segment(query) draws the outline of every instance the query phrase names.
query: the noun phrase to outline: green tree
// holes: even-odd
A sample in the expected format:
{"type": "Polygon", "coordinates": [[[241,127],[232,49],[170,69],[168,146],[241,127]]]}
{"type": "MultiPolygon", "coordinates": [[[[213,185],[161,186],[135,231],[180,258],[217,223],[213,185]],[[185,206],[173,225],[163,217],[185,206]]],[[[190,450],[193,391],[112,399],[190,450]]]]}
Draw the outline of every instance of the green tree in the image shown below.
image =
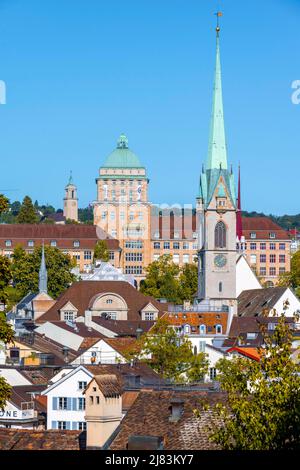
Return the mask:
{"type": "Polygon", "coordinates": [[[138,350],[143,352],[140,356],[141,360],[147,363],[159,374],[163,377],[175,382],[193,382],[202,380],[208,369],[208,363],[205,353],[194,354],[191,342],[184,336],[179,337],[175,330],[170,325],[166,319],[159,319],[150,331],[142,336],[139,341],[138,350]]]}
{"type": "Polygon", "coordinates": [[[4,304],[5,306],[7,299],[7,290],[6,290],[11,280],[12,274],[11,269],[11,265],[10,261],[7,257],[0,255],[0,303],[4,304]]]}
{"type": "MultiPolygon", "coordinates": [[[[15,248],[12,261],[12,274],[13,284],[20,294],[21,298],[29,292],[38,292],[39,273],[42,249],[41,247],[36,247],[31,255],[27,253],[20,246],[15,248]]],[[[75,276],[71,271],[76,262],[67,255],[63,253],[57,248],[46,246],[45,251],[46,266],[48,273],[48,292],[51,297],[56,298],[76,280],[75,276]]]]}
{"type": "Polygon", "coordinates": [[[298,297],[300,297],[300,250],[298,250],[292,255],[291,260],[291,267],[290,272],[287,272],[281,275],[279,281],[279,285],[292,287],[295,291],[298,297]]]}
{"type": "Polygon", "coordinates": [[[173,262],[170,255],[164,255],[159,257],[159,259],[149,264],[149,265],[146,269],[147,275],[140,285],[140,291],[155,298],[165,298],[169,301],[180,303],[181,299],[180,292],[180,286],[178,277],[180,270],[179,266],[173,262]]]}
{"type": "Polygon", "coordinates": [[[25,196],[22,203],[20,210],[17,216],[16,222],[20,224],[28,223],[29,224],[34,224],[38,222],[39,221],[39,217],[37,215],[31,199],[29,196],[25,196]]]}
{"type": "MultiPolygon", "coordinates": [[[[4,344],[9,343],[13,341],[14,333],[12,327],[7,323],[6,318],[4,312],[0,312],[0,348],[4,344]]],[[[6,404],[6,402],[9,398],[11,394],[11,387],[4,378],[0,376],[0,410],[3,410],[6,404]]]]}
{"type": "Polygon", "coordinates": [[[224,359],[220,360],[216,366],[219,371],[217,378],[220,382],[221,388],[227,393],[228,405],[218,404],[213,410],[219,414],[223,424],[217,427],[215,423],[210,425],[208,430],[212,440],[226,450],[267,450],[300,449],[300,386],[299,365],[291,359],[292,347],[292,333],[283,313],[272,335],[267,334],[262,328],[264,347],[260,348],[261,360],[257,362],[242,358],[224,359]]]}
{"type": "Polygon", "coordinates": [[[179,277],[180,289],[180,296],[182,301],[187,300],[192,302],[197,291],[198,285],[198,268],[197,264],[185,264],[182,269],[179,277]]]}
{"type": "Polygon", "coordinates": [[[107,243],[105,240],[98,240],[95,246],[94,251],[94,261],[96,260],[100,260],[105,262],[109,261],[109,253],[107,243]]]}
{"type": "Polygon", "coordinates": [[[0,194],[0,214],[1,214],[8,211],[9,207],[9,200],[2,194],[0,194]]]}

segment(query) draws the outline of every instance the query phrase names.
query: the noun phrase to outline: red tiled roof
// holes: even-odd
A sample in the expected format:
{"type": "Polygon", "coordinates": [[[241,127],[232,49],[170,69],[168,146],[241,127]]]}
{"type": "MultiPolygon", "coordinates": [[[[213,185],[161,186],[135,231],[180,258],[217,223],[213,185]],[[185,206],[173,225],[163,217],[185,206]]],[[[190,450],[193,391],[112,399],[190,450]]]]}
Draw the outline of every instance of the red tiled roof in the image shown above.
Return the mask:
{"type": "Polygon", "coordinates": [[[81,450],[85,448],[85,433],[81,431],[43,430],[8,429],[4,428],[0,428],[0,450],[81,450]]]}
{"type": "MultiPolygon", "coordinates": [[[[49,245],[51,240],[56,240],[58,249],[76,249],[73,244],[74,241],[79,241],[81,246],[77,249],[93,249],[99,238],[97,234],[99,229],[96,225],[73,224],[62,225],[36,224],[0,224],[0,248],[2,249],[9,248],[4,245],[6,240],[12,240],[12,249],[19,244],[28,248],[28,241],[33,240],[36,246],[42,245],[44,240],[45,245],[49,245]]],[[[104,232],[102,231],[108,246],[108,249],[113,251],[119,249],[119,242],[117,239],[111,238],[104,232]]]]}
{"type": "Polygon", "coordinates": [[[233,347],[229,349],[228,348],[227,353],[229,353],[235,351],[242,355],[250,358],[258,362],[260,361],[260,355],[258,352],[257,348],[245,347],[233,347]]]}
{"type": "Polygon", "coordinates": [[[256,232],[256,239],[261,240],[259,239],[266,240],[264,239],[272,240],[277,240],[275,239],[283,240],[290,240],[290,235],[284,229],[267,217],[243,217],[242,220],[243,234],[246,239],[250,239],[250,232],[256,232]],[[275,232],[275,237],[274,239],[270,239],[270,233],[275,232]]]}
{"type": "Polygon", "coordinates": [[[80,282],[75,282],[58,298],[56,303],[44,314],[38,318],[37,322],[42,323],[46,321],[58,321],[60,318],[60,310],[69,300],[78,310],[78,316],[83,315],[86,310],[90,307],[91,300],[99,295],[107,293],[114,293],[122,297],[125,301],[128,307],[128,321],[137,321],[141,320],[140,312],[150,301],[161,313],[165,305],[160,303],[152,297],[144,295],[127,282],[123,281],[78,281],[80,282]]]}
{"type": "Polygon", "coordinates": [[[221,325],[223,334],[225,334],[227,328],[228,314],[227,312],[221,312],[217,313],[213,312],[189,312],[183,313],[182,311],[177,313],[173,313],[165,314],[163,318],[167,319],[170,324],[177,326],[189,325],[196,328],[198,333],[200,325],[205,325],[206,327],[207,333],[215,334],[216,330],[216,325],[221,325]],[[208,330],[211,329],[211,331],[208,330]]]}

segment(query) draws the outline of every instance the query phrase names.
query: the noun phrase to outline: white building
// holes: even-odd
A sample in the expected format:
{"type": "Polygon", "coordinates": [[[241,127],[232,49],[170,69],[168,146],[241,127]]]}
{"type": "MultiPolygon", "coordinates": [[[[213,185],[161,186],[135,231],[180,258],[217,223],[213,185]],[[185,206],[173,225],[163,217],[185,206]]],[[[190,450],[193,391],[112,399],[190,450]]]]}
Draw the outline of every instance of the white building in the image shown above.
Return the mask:
{"type": "Polygon", "coordinates": [[[237,259],[236,266],[236,296],[238,297],[241,293],[243,291],[255,289],[263,289],[256,275],[250,266],[245,256],[239,255],[237,259]]]}

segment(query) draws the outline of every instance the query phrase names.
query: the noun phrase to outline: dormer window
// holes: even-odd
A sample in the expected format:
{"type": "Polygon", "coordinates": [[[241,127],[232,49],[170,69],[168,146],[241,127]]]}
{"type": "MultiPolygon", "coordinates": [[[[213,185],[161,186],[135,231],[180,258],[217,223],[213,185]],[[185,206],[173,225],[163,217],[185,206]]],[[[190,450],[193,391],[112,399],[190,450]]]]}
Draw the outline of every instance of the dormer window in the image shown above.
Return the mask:
{"type": "Polygon", "coordinates": [[[200,331],[201,336],[203,333],[203,335],[206,334],[206,326],[202,324],[202,326],[201,324],[199,329],[200,331]]]}
{"type": "Polygon", "coordinates": [[[6,240],[5,243],[6,248],[7,247],[11,247],[12,245],[12,241],[10,240],[6,240]]]}
{"type": "Polygon", "coordinates": [[[73,243],[74,248],[75,247],[79,247],[80,246],[80,242],[77,240],[76,239],[73,243]]]}
{"type": "Polygon", "coordinates": [[[273,232],[272,231],[269,235],[270,238],[275,239],[276,238],[276,234],[273,232]]]}
{"type": "Polygon", "coordinates": [[[250,238],[252,239],[256,239],[256,232],[250,232],[250,238]]]}
{"type": "Polygon", "coordinates": [[[185,325],[184,328],[184,333],[186,334],[190,334],[190,326],[189,325],[185,325]]]}
{"type": "Polygon", "coordinates": [[[216,326],[216,334],[222,334],[222,325],[218,324],[216,326]]]}
{"type": "Polygon", "coordinates": [[[113,300],[111,299],[107,299],[106,302],[106,304],[112,304],[113,302],[113,300]]]}

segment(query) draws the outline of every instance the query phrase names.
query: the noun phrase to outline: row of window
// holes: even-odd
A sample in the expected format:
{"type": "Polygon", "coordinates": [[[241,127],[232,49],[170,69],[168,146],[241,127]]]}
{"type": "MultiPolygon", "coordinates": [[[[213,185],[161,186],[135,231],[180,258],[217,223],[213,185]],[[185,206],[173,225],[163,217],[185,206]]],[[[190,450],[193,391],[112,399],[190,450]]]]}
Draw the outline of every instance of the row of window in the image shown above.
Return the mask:
{"type": "MultiPolygon", "coordinates": [[[[259,259],[261,264],[262,263],[266,263],[267,259],[267,256],[264,254],[260,254],[259,259]]],[[[270,254],[269,257],[269,262],[272,263],[276,263],[276,258],[277,260],[276,254],[270,254]]],[[[257,261],[257,255],[250,255],[250,262],[251,264],[255,264],[257,261]]],[[[279,263],[285,263],[286,261],[286,256],[284,255],[279,255],[279,263]]]]}
{"type": "Polygon", "coordinates": [[[143,267],[141,266],[125,266],[125,274],[141,275],[143,270],[143,267]]]}
{"type": "MultiPolygon", "coordinates": [[[[275,267],[270,267],[269,270],[269,275],[271,276],[275,276],[277,275],[277,271],[275,267]]],[[[266,267],[260,267],[260,272],[259,270],[260,275],[265,276],[267,275],[267,271],[266,267]]],[[[279,274],[284,274],[286,271],[287,270],[283,267],[280,267],[278,271],[279,274]]]]}
{"type": "MultiPolygon", "coordinates": [[[[130,186],[132,186],[135,181],[139,186],[140,185],[142,185],[142,181],[140,180],[136,181],[137,180],[126,180],[128,181],[130,186]]],[[[106,184],[110,182],[113,184],[111,185],[116,185],[117,181],[115,180],[108,180],[104,179],[103,181],[105,185],[106,184]]],[[[120,180],[121,187],[122,186],[126,185],[125,184],[125,180],[120,180]]],[[[115,171],[114,172],[115,174],[115,171]]],[[[130,172],[131,174],[131,171],[130,172]]]]}
{"type": "MultiPolygon", "coordinates": [[[[129,213],[129,220],[133,221],[134,220],[138,219],[139,220],[143,220],[143,213],[144,212],[140,211],[136,213],[132,212],[129,213]]],[[[105,221],[108,216],[108,212],[106,211],[102,211],[101,215],[101,219],[105,221]]],[[[111,211],[110,214],[110,220],[116,220],[116,213],[113,211],[111,211]]],[[[124,221],[125,219],[125,212],[121,211],[120,214],[120,220],[124,221]]]]}
{"type": "MultiPolygon", "coordinates": [[[[190,256],[189,254],[183,254],[182,257],[182,261],[185,265],[185,263],[190,263],[190,260],[194,258],[195,255],[190,256]]],[[[179,263],[180,261],[180,255],[178,254],[173,254],[173,262],[175,263],[179,263]]],[[[153,256],[153,260],[155,261],[159,259],[160,255],[161,254],[154,254],[153,256]]]]}
{"type": "Polygon", "coordinates": [[[136,253],[132,252],[134,253],[126,253],[125,256],[125,260],[128,261],[140,261],[140,263],[143,259],[143,254],[141,253],[136,253]]]}
{"type": "MultiPolygon", "coordinates": [[[[196,328],[197,327],[191,327],[190,325],[186,324],[183,328],[184,334],[189,334],[192,332],[197,333],[196,328]]],[[[206,325],[202,324],[200,325],[199,326],[199,333],[200,335],[204,335],[208,332],[207,331],[206,325]]],[[[222,334],[222,326],[221,324],[217,324],[216,326],[215,324],[215,333],[218,334],[222,334]]],[[[205,342],[201,343],[203,348],[203,343],[204,343],[204,350],[205,348],[205,342]]]]}
{"type": "MultiPolygon", "coordinates": [[[[182,242],[182,248],[180,242],[173,242],[173,244],[172,246],[174,250],[181,249],[181,248],[184,249],[189,250],[190,248],[190,243],[188,242],[182,242]]],[[[154,242],[153,245],[154,249],[160,249],[162,244],[163,249],[168,250],[170,250],[171,244],[169,241],[166,241],[162,243],[158,242],[154,242]]],[[[192,249],[195,250],[197,250],[198,246],[197,242],[192,244],[192,249]]]]}
{"type": "Polygon", "coordinates": [[[61,421],[52,421],[51,426],[52,429],[65,430],[79,430],[86,431],[86,422],[79,422],[61,421]]]}
{"type": "MultiPolygon", "coordinates": [[[[81,397],[77,398],[71,397],[53,397],[52,400],[52,409],[55,410],[81,411],[85,410],[85,398],[81,397]]],[[[85,382],[79,382],[79,384],[83,384],[85,382]]]]}
{"type": "MultiPolygon", "coordinates": [[[[28,240],[27,245],[29,247],[34,247],[35,245],[35,241],[33,240],[28,240]]],[[[7,247],[11,247],[12,245],[12,240],[6,240],[5,242],[5,246],[7,247]]],[[[51,240],[50,242],[50,246],[52,247],[56,247],[57,245],[57,241],[55,240],[51,240]]],[[[78,240],[74,240],[73,242],[73,246],[75,247],[79,247],[80,246],[80,242],[78,240]]]]}
{"type": "MultiPolygon", "coordinates": [[[[174,239],[182,238],[184,232],[174,231],[173,236],[174,239]]],[[[155,231],[153,235],[153,238],[159,239],[160,237],[160,233],[159,231],[155,231]]],[[[193,238],[196,239],[198,238],[197,232],[193,232],[193,238]]],[[[165,231],[164,228],[163,231],[165,231]]],[[[166,228],[167,230],[167,227],[166,228]]],[[[170,229],[169,230],[170,232],[170,229]]]]}
{"type": "MultiPolygon", "coordinates": [[[[270,232],[269,234],[269,238],[271,239],[275,239],[276,237],[276,233],[274,232],[270,232]]],[[[256,232],[250,232],[250,238],[253,239],[257,238],[257,236],[256,232]]]]}
{"type": "MultiPolygon", "coordinates": [[[[250,245],[250,250],[254,250],[258,249],[258,244],[254,242],[251,242],[250,245]]],[[[261,242],[259,245],[259,249],[261,250],[265,250],[267,249],[267,245],[265,242],[261,242]]],[[[277,248],[277,244],[273,242],[269,243],[269,249],[272,250],[276,250],[277,248]]],[[[286,244],[284,243],[280,243],[278,244],[279,250],[285,250],[286,248],[286,244]]]]}
{"type": "Polygon", "coordinates": [[[130,249],[142,249],[143,247],[143,242],[139,240],[135,240],[133,241],[126,241],[125,244],[125,248],[130,249]]]}

